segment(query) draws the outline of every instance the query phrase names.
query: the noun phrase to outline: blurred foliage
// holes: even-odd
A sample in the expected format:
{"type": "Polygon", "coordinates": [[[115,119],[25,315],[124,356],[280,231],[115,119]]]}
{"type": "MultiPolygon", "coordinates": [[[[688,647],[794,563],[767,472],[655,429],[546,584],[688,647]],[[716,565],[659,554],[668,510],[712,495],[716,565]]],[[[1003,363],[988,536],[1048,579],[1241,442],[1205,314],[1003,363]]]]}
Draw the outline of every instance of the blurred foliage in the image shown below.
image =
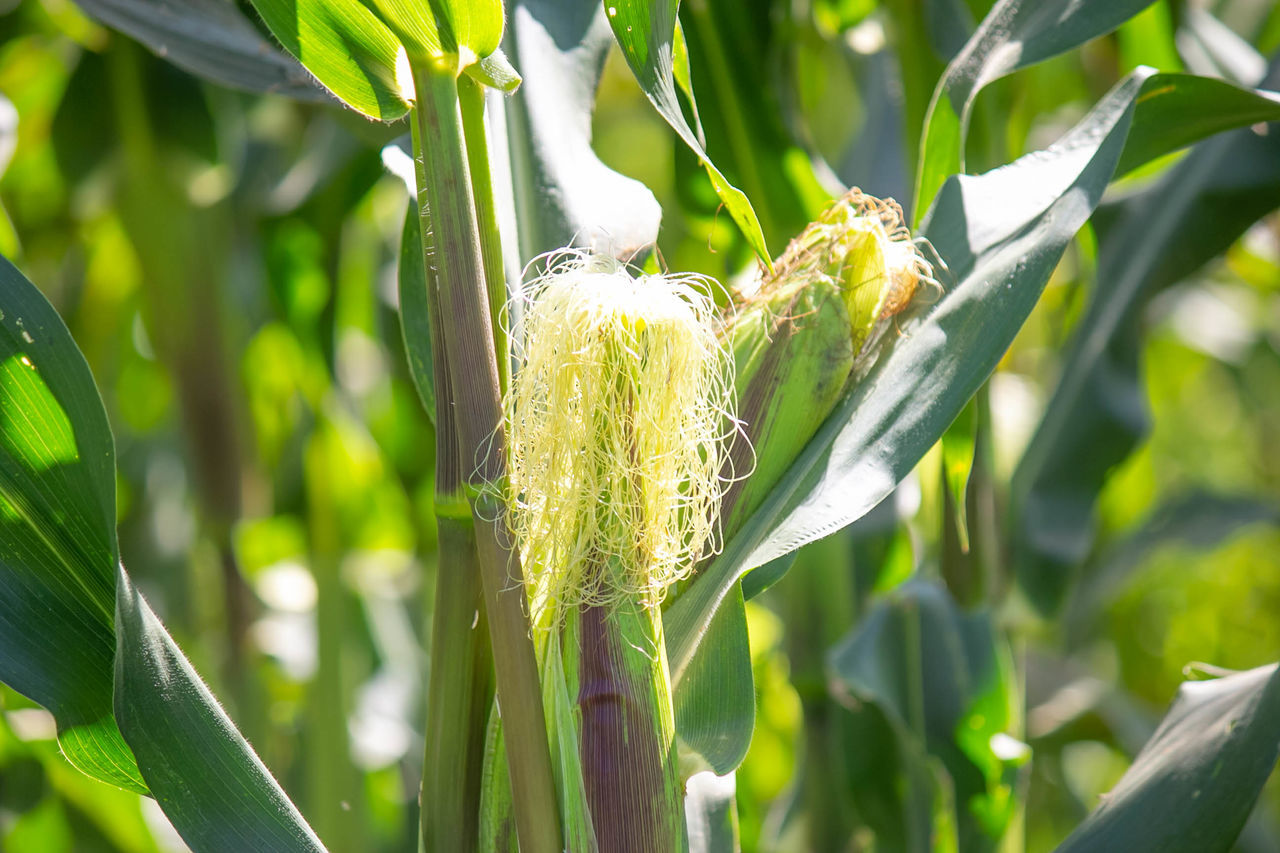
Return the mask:
{"type": "MultiPolygon", "coordinates": [[[[66,0],[18,0],[0,14],[0,91],[17,121],[0,127],[0,153],[11,152],[0,186],[0,250],[40,286],[67,321],[100,386],[116,439],[121,547],[133,576],[262,756],[335,850],[414,850],[435,527],[432,514],[433,432],[410,383],[396,313],[396,263],[406,200],[402,184],[383,172],[378,149],[405,128],[377,125],[329,106],[239,93],[200,82],[88,19],[66,0]]],[[[1082,571],[1082,594],[1060,622],[1034,617],[1015,592],[997,602],[993,619],[1015,632],[1009,660],[1026,690],[1024,739],[1034,755],[1004,792],[1026,805],[1007,819],[1030,851],[1052,850],[1119,778],[1195,661],[1241,670],[1280,658],[1280,219],[1273,213],[1253,226],[1223,255],[1150,300],[1133,330],[1153,426],[1136,451],[1110,472],[1097,500],[1097,536],[1082,571]],[[1129,547],[1147,522],[1191,494],[1239,500],[1203,537],[1162,536],[1141,548],[1129,547]]],[[[909,200],[922,110],[913,79],[937,73],[991,3],[824,0],[797,2],[686,0],[681,10],[708,153],[754,201],[770,248],[780,249],[833,193],[848,185],[909,200]],[[902,26],[923,8],[926,33],[902,26]]],[[[751,750],[736,777],[743,850],[829,850],[903,847],[869,781],[888,764],[900,772],[916,756],[884,755],[885,712],[828,690],[827,653],[913,572],[937,566],[946,544],[938,457],[931,454],[892,500],[895,510],[808,549],[787,577],[747,606],[759,712],[751,750]]],[[[967,159],[974,172],[1049,144],[1135,65],[1224,75],[1205,42],[1204,12],[1261,58],[1280,49],[1280,8],[1263,0],[1157,3],[1109,36],[993,84],[977,101],[967,159]]],[[[164,851],[183,849],[154,804],[80,776],[58,755],[49,715],[5,687],[0,690],[0,849],[19,851],[164,851]]],[[[689,150],[650,106],[615,50],[607,63],[594,118],[594,145],[604,163],[650,187],[663,208],[659,263],[724,278],[740,275],[752,256],[689,150]]],[[[1097,240],[1089,227],[1076,240],[989,387],[994,505],[1005,510],[1007,484],[1062,369],[1062,355],[1096,282],[1097,240]]],[[[1280,849],[1280,784],[1272,781],[1237,847],[1248,852],[1280,849]]],[[[1170,155],[1115,188],[1117,199],[1147,186],[1184,155],[1170,155]]]]}

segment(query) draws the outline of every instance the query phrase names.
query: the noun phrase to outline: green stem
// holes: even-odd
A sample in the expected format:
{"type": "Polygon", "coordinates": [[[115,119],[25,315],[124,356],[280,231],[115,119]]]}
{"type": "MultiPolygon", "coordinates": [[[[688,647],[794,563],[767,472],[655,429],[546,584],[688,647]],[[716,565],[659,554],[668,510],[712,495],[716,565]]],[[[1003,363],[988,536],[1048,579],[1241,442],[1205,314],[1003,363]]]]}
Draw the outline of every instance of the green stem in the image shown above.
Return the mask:
{"type": "Polygon", "coordinates": [[[493,332],[501,393],[505,394],[509,386],[510,372],[507,337],[501,318],[507,297],[505,276],[484,121],[484,88],[468,76],[464,75],[458,79],[458,90],[471,183],[476,203],[476,214],[480,237],[482,259],[489,301],[490,317],[493,332]]]}
{"type": "Polygon", "coordinates": [[[312,568],[316,583],[317,670],[309,691],[308,710],[309,751],[307,769],[316,830],[332,850],[346,850],[358,845],[357,800],[359,789],[350,756],[347,728],[347,692],[344,687],[343,671],[345,620],[345,594],[340,575],[341,540],[339,536],[335,490],[340,487],[329,474],[322,441],[312,445],[307,473],[308,493],[308,515],[312,568]]]}
{"type": "Polygon", "coordinates": [[[416,66],[413,72],[417,101],[413,119],[418,123],[418,156],[423,156],[425,185],[420,186],[420,207],[430,211],[432,221],[424,223],[424,259],[438,274],[441,317],[450,321],[440,323],[455,400],[440,402],[441,420],[453,411],[475,528],[480,571],[494,655],[497,695],[503,721],[518,837],[523,853],[559,853],[563,848],[536,658],[530,632],[527,600],[519,556],[511,550],[504,495],[505,449],[498,370],[476,209],[469,174],[457,81],[452,72],[416,66]],[[427,245],[431,227],[438,250],[432,253],[427,245]]]}
{"type": "MultiPolygon", "coordinates": [[[[436,424],[436,470],[434,507],[438,531],[438,557],[430,649],[432,665],[428,688],[420,820],[422,850],[467,853],[476,849],[487,718],[493,695],[492,657],[479,575],[474,528],[466,498],[455,422],[445,407],[436,424]]],[[[433,384],[442,408],[454,399],[447,357],[439,329],[431,330],[433,384]]],[[[427,324],[440,322],[439,292],[433,261],[424,263],[427,324]]],[[[416,161],[419,184],[425,184],[424,168],[420,159],[416,161]]],[[[416,150],[420,150],[417,126],[412,124],[416,150]]],[[[429,221],[430,211],[420,210],[422,225],[429,221]]]]}

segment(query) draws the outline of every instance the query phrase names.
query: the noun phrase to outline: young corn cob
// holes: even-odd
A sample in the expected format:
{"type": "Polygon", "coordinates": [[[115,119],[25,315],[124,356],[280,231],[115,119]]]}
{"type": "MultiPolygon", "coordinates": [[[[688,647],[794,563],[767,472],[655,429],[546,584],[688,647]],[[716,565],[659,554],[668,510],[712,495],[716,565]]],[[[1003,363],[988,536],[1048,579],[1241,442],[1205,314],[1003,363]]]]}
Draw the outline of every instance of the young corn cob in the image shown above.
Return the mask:
{"type": "MultiPolygon", "coordinates": [[[[738,297],[717,330],[709,298],[686,283],[632,278],[613,260],[566,254],[533,289],[512,337],[521,366],[507,404],[516,535],[530,576],[531,609],[537,626],[544,699],[569,850],[664,851],[685,849],[670,693],[659,604],[668,585],[688,575],[698,560],[715,550],[720,530],[731,536],[763,499],[813,436],[870,355],[871,345],[910,303],[921,282],[933,282],[932,271],[903,227],[900,208],[854,190],[835,202],[791,244],[755,292],[738,297]],[[750,440],[726,441],[737,430],[750,440]]],[[[515,850],[499,725],[495,717],[487,762],[481,850],[515,850]]]]}
{"type": "Polygon", "coordinates": [[[748,479],[734,479],[722,502],[723,534],[731,537],[763,500],[814,435],[861,366],[872,355],[873,344],[911,302],[921,283],[934,283],[933,271],[910,236],[897,203],[873,198],[854,188],[834,202],[790,244],[755,292],[739,297],[725,329],[734,357],[739,416],[748,440],[732,446],[729,463],[732,471],[750,470],[749,452],[755,455],[755,470],[748,479]]]}
{"type": "MultiPolygon", "coordinates": [[[[660,606],[665,591],[716,546],[722,469],[733,427],[731,357],[721,338],[717,310],[700,279],[632,275],[613,259],[568,252],[551,260],[549,272],[531,286],[511,337],[520,365],[507,404],[513,527],[529,577],[531,608],[543,666],[544,698],[558,772],[566,833],[571,849],[664,853],[685,848],[682,789],[677,773],[673,716],[660,606]]],[[[487,805],[483,832],[500,833],[507,822],[501,791],[487,805]]]]}

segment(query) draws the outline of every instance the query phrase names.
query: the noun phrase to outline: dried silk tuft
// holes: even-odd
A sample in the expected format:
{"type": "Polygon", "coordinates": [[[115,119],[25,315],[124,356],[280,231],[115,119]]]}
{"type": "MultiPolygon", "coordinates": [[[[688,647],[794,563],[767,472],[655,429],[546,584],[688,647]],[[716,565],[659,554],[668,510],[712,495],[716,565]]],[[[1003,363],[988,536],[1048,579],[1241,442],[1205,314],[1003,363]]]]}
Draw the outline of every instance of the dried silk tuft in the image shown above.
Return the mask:
{"type": "Polygon", "coordinates": [[[934,268],[921,251],[922,247],[931,249],[923,238],[912,238],[905,224],[901,209],[895,201],[880,199],[853,188],[834,202],[792,242],[777,263],[773,277],[775,281],[805,281],[815,277],[828,277],[844,289],[855,325],[888,319],[902,312],[911,302],[922,282],[941,289],[934,275],[934,268]]]}
{"type": "Polygon", "coordinates": [[[633,275],[613,258],[568,250],[549,257],[547,273],[526,286],[511,335],[518,366],[506,402],[513,526],[529,577],[535,622],[545,627],[557,624],[570,607],[609,604],[629,598],[657,607],[670,584],[689,575],[697,561],[719,548],[718,509],[724,485],[722,466],[735,429],[732,356],[719,341],[720,321],[715,303],[704,291],[708,282],[694,276],[633,275]]]}

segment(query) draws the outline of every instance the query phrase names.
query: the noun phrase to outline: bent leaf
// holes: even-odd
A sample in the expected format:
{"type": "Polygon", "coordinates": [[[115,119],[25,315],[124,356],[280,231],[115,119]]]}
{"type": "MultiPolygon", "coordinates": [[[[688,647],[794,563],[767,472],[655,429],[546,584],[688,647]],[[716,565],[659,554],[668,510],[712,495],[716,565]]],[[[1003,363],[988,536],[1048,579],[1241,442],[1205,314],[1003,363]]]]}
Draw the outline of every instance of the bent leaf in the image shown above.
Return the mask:
{"type": "Polygon", "coordinates": [[[511,5],[511,24],[506,38],[511,57],[524,79],[521,89],[504,102],[508,147],[511,151],[512,219],[517,223],[519,256],[514,272],[539,255],[565,246],[581,246],[627,260],[657,240],[662,212],[652,192],[641,183],[606,167],[591,147],[591,116],[605,59],[613,40],[602,5],[596,0],[518,0],[511,5]]]}
{"type": "Polygon", "coordinates": [[[715,191],[761,261],[771,269],[771,259],[758,218],[745,194],[731,184],[710,160],[680,108],[675,86],[675,33],[679,0],[611,0],[607,4],[608,18],[626,60],[646,96],[677,134],[699,158],[706,169],[715,191]]]}
{"type": "MultiPolygon", "coordinates": [[[[1126,458],[1149,429],[1149,417],[1140,375],[1141,339],[1138,328],[1143,306],[1153,294],[1186,278],[1236,240],[1255,221],[1280,204],[1280,140],[1243,130],[1199,145],[1149,189],[1099,211],[1094,221],[1099,233],[1098,284],[1065,358],[1058,383],[1012,480],[1017,511],[1013,529],[1018,577],[1030,600],[1044,613],[1052,613],[1062,602],[1076,570],[1094,545],[1094,502],[1107,472],[1126,458]]],[[[1216,80],[1217,90],[1233,88],[1216,80]]]]}
{"type": "Polygon", "coordinates": [[[218,84],[247,91],[279,94],[303,101],[326,101],[331,97],[294,58],[273,46],[232,3],[221,0],[76,0],[77,4],[91,17],[136,39],[176,66],[218,84]]]}
{"type": "Polygon", "coordinates": [[[1110,31],[1151,4],[1151,0],[1004,0],[993,7],[972,37],[950,64],[935,90],[925,120],[913,210],[917,221],[949,175],[964,172],[964,144],[974,99],[981,88],[1010,73],[1058,55],[1110,31]]]}
{"type": "Polygon", "coordinates": [[[402,46],[390,29],[365,6],[355,0],[251,0],[271,31],[289,53],[297,59],[327,88],[348,105],[367,116],[384,121],[396,120],[408,112],[413,91],[402,46]]]}
{"type": "Polygon", "coordinates": [[[1159,850],[1163,853],[1199,853],[1229,849],[1245,822],[1280,753],[1280,665],[1274,664],[1208,681],[1184,682],[1168,713],[1126,773],[1093,813],[1057,849],[1058,853],[1104,850],[1159,850]]]}
{"type": "Polygon", "coordinates": [[[746,572],[848,525],[884,498],[937,440],[992,371],[1029,314],[1070,239],[1093,212],[1122,155],[1131,126],[1157,120],[1145,111],[1151,100],[1142,96],[1177,84],[1183,75],[1159,75],[1141,68],[1119,83],[1080,123],[1050,148],[979,176],[956,176],[948,180],[920,230],[947,264],[953,282],[934,306],[904,319],[901,336],[888,340],[873,367],[849,392],[757,512],[665,614],[670,665],[677,687],[720,603],[746,572]]]}
{"type": "Polygon", "coordinates": [[[90,776],[144,794],[148,789],[112,717],[114,634],[114,567],[118,559],[115,525],[114,446],[102,405],[89,376],[89,369],[52,305],[6,260],[0,259],[0,680],[47,708],[57,720],[59,742],[68,760],[90,776]]]}
{"type": "Polygon", "coordinates": [[[119,561],[115,525],[115,466],[113,440],[89,368],[54,308],[11,264],[0,258],[0,679],[49,709],[57,719],[63,753],[81,770],[106,782],[155,797],[189,845],[198,850],[255,849],[312,853],[324,849],[134,590],[119,561]]]}
{"type": "Polygon", "coordinates": [[[121,567],[118,574],[117,617],[119,631],[115,670],[115,709],[118,720],[157,801],[181,836],[195,850],[268,850],[283,853],[319,853],[325,848],[201,680],[121,567]]]}

